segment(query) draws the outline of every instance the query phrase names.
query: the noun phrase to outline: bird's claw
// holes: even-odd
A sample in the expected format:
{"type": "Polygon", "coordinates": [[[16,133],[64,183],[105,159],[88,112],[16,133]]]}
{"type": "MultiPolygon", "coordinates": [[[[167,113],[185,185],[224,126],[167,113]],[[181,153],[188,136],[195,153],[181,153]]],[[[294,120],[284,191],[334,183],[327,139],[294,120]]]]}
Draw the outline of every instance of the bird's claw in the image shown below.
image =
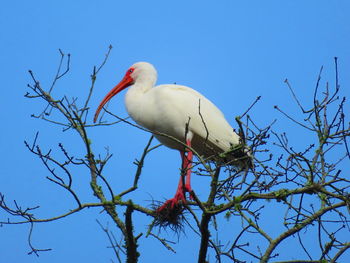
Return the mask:
{"type": "Polygon", "coordinates": [[[170,210],[174,209],[175,206],[179,205],[179,200],[177,200],[174,198],[167,200],[163,205],[159,207],[156,211],[158,214],[165,210],[170,210]]]}

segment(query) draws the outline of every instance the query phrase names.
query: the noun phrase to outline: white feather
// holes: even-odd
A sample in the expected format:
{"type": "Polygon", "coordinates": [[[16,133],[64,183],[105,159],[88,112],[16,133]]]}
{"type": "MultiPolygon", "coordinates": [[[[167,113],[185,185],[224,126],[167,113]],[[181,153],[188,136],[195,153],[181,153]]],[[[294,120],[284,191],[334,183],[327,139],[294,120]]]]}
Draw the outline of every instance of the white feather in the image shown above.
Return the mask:
{"type": "MultiPolygon", "coordinates": [[[[135,63],[131,68],[135,69],[131,76],[134,80],[134,84],[129,89],[125,97],[125,104],[129,114],[135,122],[151,131],[163,133],[171,136],[185,143],[185,138],[190,139],[193,149],[202,156],[209,156],[227,151],[240,143],[240,138],[234,131],[225,118],[223,114],[212,102],[196,91],[190,88],[185,86],[169,84],[153,87],[157,78],[157,72],[151,64],[144,62],[135,63]],[[187,134],[185,129],[188,124],[187,134]]],[[[157,139],[166,146],[175,149],[182,150],[185,148],[180,144],[175,142],[167,137],[156,135],[157,139]]]]}

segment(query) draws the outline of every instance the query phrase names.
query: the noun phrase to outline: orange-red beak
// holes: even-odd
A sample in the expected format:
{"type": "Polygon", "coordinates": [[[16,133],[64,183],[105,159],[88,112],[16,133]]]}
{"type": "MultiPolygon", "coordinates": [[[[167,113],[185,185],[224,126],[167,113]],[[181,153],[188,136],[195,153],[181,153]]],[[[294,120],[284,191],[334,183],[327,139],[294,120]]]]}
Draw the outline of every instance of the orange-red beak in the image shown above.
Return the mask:
{"type": "Polygon", "coordinates": [[[95,113],[94,118],[94,123],[96,122],[99,114],[101,110],[108,101],[117,94],[124,89],[133,84],[133,78],[129,75],[131,74],[126,74],[122,80],[109,92],[101,102],[95,113]]]}

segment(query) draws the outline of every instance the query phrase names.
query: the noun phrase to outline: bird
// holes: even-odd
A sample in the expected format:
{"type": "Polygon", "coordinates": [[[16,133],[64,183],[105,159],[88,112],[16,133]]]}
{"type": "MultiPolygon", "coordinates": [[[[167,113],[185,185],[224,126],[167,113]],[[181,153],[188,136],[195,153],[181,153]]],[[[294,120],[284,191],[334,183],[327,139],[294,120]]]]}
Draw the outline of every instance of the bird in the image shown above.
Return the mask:
{"type": "MultiPolygon", "coordinates": [[[[104,98],[99,105],[94,116],[94,123],[97,122],[99,114],[107,102],[117,94],[128,87],[129,88],[125,96],[125,103],[126,109],[129,115],[136,123],[152,132],[157,139],[164,145],[168,147],[179,151],[182,161],[182,174],[174,197],[166,201],[157,211],[161,211],[165,209],[173,209],[177,206],[186,203],[186,192],[192,194],[191,181],[191,171],[193,158],[193,154],[205,159],[216,159],[224,153],[229,152],[233,149],[242,145],[242,140],[225,118],[223,113],[208,99],[194,89],[186,86],[175,84],[167,84],[155,86],[157,79],[157,71],[153,65],[147,62],[137,62],[128,68],[123,78],[104,98]]],[[[243,161],[250,158],[249,149],[246,147],[241,148],[242,150],[235,154],[228,155],[230,160],[244,159],[242,161],[233,161],[233,165],[243,166],[247,167],[250,161],[243,161]]]]}

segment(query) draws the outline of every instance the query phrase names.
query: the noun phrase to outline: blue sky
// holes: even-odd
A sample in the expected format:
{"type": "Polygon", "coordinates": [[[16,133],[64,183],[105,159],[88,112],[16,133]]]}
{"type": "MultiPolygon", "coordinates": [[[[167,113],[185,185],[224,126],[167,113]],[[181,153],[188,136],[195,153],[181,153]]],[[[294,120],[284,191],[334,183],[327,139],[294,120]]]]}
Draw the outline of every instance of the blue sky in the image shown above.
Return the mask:
{"type": "MultiPolygon", "coordinates": [[[[272,107],[277,104],[289,112],[297,114],[297,107],[290,102],[290,94],[283,81],[287,77],[304,104],[311,105],[311,97],[319,69],[324,64],[323,79],[334,83],[334,67],[333,57],[339,57],[340,81],[344,94],[348,93],[350,62],[350,2],[345,0],[241,1],[230,0],[210,1],[71,1],[63,0],[58,1],[5,1],[0,10],[0,46],[2,95],[0,99],[0,116],[3,124],[0,138],[2,166],[0,192],[4,193],[9,201],[16,199],[23,207],[39,205],[38,217],[49,217],[66,211],[74,205],[65,192],[45,179],[46,171],[39,161],[24,148],[23,140],[33,140],[36,131],[40,131],[39,142],[46,150],[51,148],[59,155],[58,143],[62,142],[73,153],[78,153],[81,145],[78,137],[70,131],[63,133],[60,128],[30,117],[31,113],[38,113],[44,104],[39,101],[29,100],[24,98],[30,78],[26,70],[32,69],[43,86],[49,86],[54,76],[59,60],[59,49],[72,54],[70,74],[58,84],[54,93],[58,98],[64,94],[83,99],[88,92],[92,67],[102,62],[109,45],[113,45],[113,50],[107,63],[99,75],[90,106],[96,108],[103,97],[121,78],[128,66],[138,61],[150,61],[158,70],[158,84],[177,83],[192,87],[211,99],[224,113],[233,126],[234,117],[242,113],[258,95],[263,98],[251,113],[260,125],[264,126],[280,116],[272,107]]],[[[28,225],[0,227],[0,262],[85,262],[108,262],[114,255],[106,247],[109,243],[94,219],[98,219],[104,224],[111,221],[96,210],[91,209],[57,222],[38,225],[34,231],[33,242],[39,248],[53,248],[52,252],[42,253],[39,258],[26,255],[29,249],[26,242],[28,225]]],[[[117,193],[132,184],[134,168],[133,160],[140,157],[150,135],[121,123],[113,127],[91,129],[90,134],[96,152],[103,153],[106,145],[114,155],[105,173],[117,193]]],[[[152,197],[159,200],[172,196],[176,188],[180,160],[177,152],[162,147],[149,155],[141,181],[140,192],[135,197],[145,203],[152,197]]],[[[153,240],[147,239],[140,248],[143,262],[162,262],[165,256],[169,262],[189,262],[198,245],[198,239],[193,239],[192,233],[183,237],[175,248],[178,253],[172,254],[153,240]],[[157,259],[153,258],[157,247],[157,259]]],[[[76,190],[89,201],[96,201],[90,194],[87,175],[77,173],[76,190]]],[[[290,141],[303,146],[300,134],[289,129],[291,124],[282,118],[276,124],[275,130],[281,132],[290,130],[290,141]]],[[[111,110],[121,116],[126,116],[122,93],[110,105],[111,110]]],[[[209,182],[202,178],[194,178],[193,188],[205,191],[209,182]]],[[[137,226],[141,230],[151,222],[143,217],[137,226]]],[[[169,232],[169,238],[175,237],[169,232]]],[[[1,219],[5,216],[0,212],[1,219]]]]}

